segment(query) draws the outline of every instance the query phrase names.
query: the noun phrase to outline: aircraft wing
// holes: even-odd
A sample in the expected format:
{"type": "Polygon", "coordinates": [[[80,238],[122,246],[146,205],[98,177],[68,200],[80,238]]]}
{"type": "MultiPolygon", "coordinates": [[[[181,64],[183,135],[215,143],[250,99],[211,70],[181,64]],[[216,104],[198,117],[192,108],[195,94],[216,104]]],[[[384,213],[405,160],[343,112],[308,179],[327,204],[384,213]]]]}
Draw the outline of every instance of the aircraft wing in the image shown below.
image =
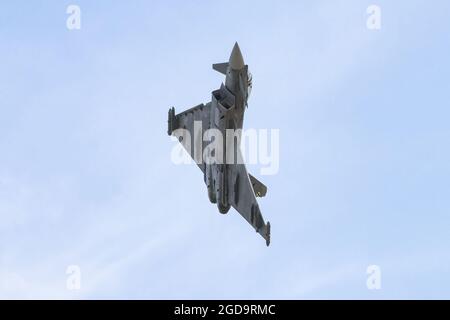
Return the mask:
{"type": "Polygon", "coordinates": [[[180,129],[185,129],[190,134],[190,141],[187,136],[179,137],[179,140],[188,153],[194,160],[198,159],[200,163],[198,165],[200,169],[204,172],[205,168],[204,161],[202,161],[202,154],[206,144],[203,140],[203,132],[209,128],[210,118],[211,103],[201,104],[175,115],[175,108],[169,109],[168,130],[168,134],[172,135],[173,131],[180,129]]]}
{"type": "MultiPolygon", "coordinates": [[[[266,241],[267,246],[270,244],[270,222],[266,224],[260,211],[256,196],[265,196],[267,189],[262,183],[248,173],[244,164],[235,164],[227,166],[229,198],[230,203],[253,227],[266,241]]],[[[185,129],[190,135],[190,140],[185,136],[179,136],[180,142],[193,159],[200,159],[203,151],[207,143],[203,141],[202,134],[195,134],[199,124],[201,123],[203,132],[209,128],[211,103],[205,104],[201,104],[176,115],[174,107],[169,110],[168,129],[168,134],[171,135],[177,129],[185,129]]],[[[205,173],[205,165],[203,160],[198,166],[205,173]]]]}
{"type": "Polygon", "coordinates": [[[229,180],[229,202],[255,229],[266,241],[267,247],[270,243],[270,222],[265,223],[255,196],[255,192],[252,183],[251,179],[246,169],[245,164],[236,164],[228,167],[229,180]]]}

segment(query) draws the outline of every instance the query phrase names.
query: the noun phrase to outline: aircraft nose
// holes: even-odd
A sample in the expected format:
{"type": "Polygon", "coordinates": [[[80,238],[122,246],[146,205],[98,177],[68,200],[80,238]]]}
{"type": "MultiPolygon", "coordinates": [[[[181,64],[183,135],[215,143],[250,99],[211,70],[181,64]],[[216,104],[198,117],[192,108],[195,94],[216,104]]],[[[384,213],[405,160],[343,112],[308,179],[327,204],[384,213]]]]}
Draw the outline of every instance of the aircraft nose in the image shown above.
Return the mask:
{"type": "Polygon", "coordinates": [[[243,68],[245,66],[243,57],[241,51],[237,42],[236,42],[233,48],[232,52],[230,56],[229,63],[230,67],[235,70],[239,70],[243,68]]]}

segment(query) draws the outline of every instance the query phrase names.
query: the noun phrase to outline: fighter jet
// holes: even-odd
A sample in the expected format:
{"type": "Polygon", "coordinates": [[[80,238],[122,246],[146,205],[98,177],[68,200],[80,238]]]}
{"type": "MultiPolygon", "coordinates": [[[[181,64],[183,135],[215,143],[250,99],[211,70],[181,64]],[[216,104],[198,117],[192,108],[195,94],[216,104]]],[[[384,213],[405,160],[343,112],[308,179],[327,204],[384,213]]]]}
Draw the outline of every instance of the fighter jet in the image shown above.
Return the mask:
{"type": "Polygon", "coordinates": [[[205,104],[200,104],[176,115],[174,106],[168,110],[168,134],[176,136],[180,142],[193,159],[202,161],[195,161],[203,173],[210,203],[216,203],[220,213],[227,214],[231,206],[245,218],[248,222],[266,241],[266,246],[270,245],[270,222],[266,224],[260,211],[256,197],[264,197],[267,191],[267,187],[247,172],[244,162],[239,161],[242,157],[240,145],[241,130],[243,126],[243,120],[252,86],[252,78],[245,63],[239,46],[236,41],[228,62],[213,64],[212,68],[225,76],[225,81],[218,90],[213,91],[211,101],[205,104]],[[212,129],[223,134],[223,150],[220,156],[215,153],[215,149],[205,152],[210,144],[204,138],[203,134],[198,132],[200,126],[202,132],[212,129]],[[226,139],[227,133],[230,129],[236,134],[232,139],[226,139]],[[234,144],[236,137],[238,143],[234,144]],[[230,159],[234,161],[225,161],[230,159]]]}

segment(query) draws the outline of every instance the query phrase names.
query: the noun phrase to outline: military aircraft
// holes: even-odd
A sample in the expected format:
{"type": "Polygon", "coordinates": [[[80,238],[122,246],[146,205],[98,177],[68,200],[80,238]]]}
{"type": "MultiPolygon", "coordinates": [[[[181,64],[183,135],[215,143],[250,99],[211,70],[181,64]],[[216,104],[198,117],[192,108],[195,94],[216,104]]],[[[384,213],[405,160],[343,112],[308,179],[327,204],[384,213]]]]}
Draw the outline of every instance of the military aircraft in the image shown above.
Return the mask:
{"type": "Polygon", "coordinates": [[[211,101],[206,104],[200,104],[176,115],[174,106],[169,109],[168,122],[168,135],[175,135],[192,158],[206,161],[196,161],[204,176],[204,180],[207,187],[209,199],[212,203],[217,203],[219,213],[226,214],[232,205],[266,241],[266,246],[270,245],[270,222],[266,224],[260,211],[256,197],[262,197],[266,195],[267,187],[247,172],[244,162],[239,161],[242,157],[240,146],[241,129],[249,95],[252,87],[252,78],[245,63],[239,46],[236,41],[228,62],[213,64],[213,69],[225,75],[225,81],[218,90],[213,91],[211,101]],[[214,129],[226,136],[228,131],[232,130],[237,135],[231,139],[223,139],[223,153],[215,155],[215,150],[211,150],[203,155],[198,156],[198,149],[201,153],[208,149],[208,144],[201,132],[198,139],[198,130],[199,124],[202,130],[214,129]],[[225,156],[227,160],[231,157],[234,161],[217,161],[217,157],[222,160],[225,156]],[[189,133],[176,134],[177,130],[189,133]],[[234,138],[238,139],[235,147],[234,138]],[[215,160],[208,161],[208,157],[215,160]]]}

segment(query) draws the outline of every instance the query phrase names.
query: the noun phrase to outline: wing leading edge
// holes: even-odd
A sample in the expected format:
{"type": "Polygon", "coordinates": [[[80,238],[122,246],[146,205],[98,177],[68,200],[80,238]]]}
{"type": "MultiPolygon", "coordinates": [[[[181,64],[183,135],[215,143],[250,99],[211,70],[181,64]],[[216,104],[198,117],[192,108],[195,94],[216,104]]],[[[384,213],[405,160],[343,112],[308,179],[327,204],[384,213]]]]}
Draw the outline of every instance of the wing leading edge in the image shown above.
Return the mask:
{"type": "Polygon", "coordinates": [[[176,115],[174,108],[169,109],[168,126],[168,134],[172,135],[173,131],[179,129],[183,129],[189,132],[191,141],[188,141],[184,135],[179,141],[188,153],[194,160],[198,159],[200,163],[198,163],[199,168],[204,172],[205,168],[203,161],[201,161],[203,151],[206,146],[206,142],[203,141],[203,132],[209,128],[211,102],[206,104],[200,104],[176,115]],[[201,122],[201,128],[195,126],[194,122],[201,122]],[[194,131],[199,130],[199,133],[194,131]],[[195,151],[199,154],[194,154],[195,151]]]}

